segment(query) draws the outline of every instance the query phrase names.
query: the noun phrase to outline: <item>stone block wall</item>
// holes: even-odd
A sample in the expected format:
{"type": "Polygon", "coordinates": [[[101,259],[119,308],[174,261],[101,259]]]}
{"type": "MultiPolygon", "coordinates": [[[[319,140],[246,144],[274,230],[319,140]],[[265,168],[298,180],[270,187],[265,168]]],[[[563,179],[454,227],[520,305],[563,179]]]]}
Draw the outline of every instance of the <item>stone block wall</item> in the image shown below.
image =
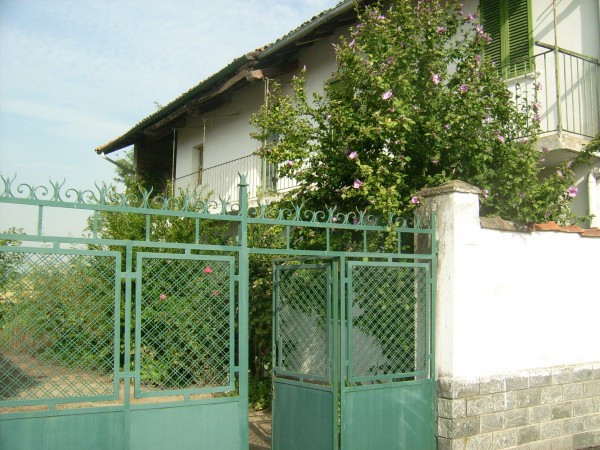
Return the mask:
{"type": "Polygon", "coordinates": [[[545,368],[474,379],[442,378],[438,380],[438,448],[455,450],[498,449],[513,448],[535,450],[577,449],[600,446],[600,361],[588,364],[545,368]]]}

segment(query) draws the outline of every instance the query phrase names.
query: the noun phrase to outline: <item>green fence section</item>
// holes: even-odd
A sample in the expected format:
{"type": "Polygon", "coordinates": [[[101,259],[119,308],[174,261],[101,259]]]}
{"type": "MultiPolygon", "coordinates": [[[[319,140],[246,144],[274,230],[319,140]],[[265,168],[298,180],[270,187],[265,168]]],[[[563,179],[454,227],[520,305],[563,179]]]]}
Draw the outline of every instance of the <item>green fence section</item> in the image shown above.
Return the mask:
{"type": "Polygon", "coordinates": [[[273,448],[382,449],[435,449],[435,412],[433,298],[435,261],[431,259],[421,262],[404,253],[401,258],[364,257],[358,260],[350,257],[314,258],[295,261],[279,261],[275,263],[273,308],[274,326],[273,352],[274,376],[273,448]]]}
{"type": "Polygon", "coordinates": [[[31,249],[0,247],[4,264],[2,276],[4,289],[0,313],[0,399],[4,402],[32,403],[39,399],[111,399],[119,391],[114,382],[116,370],[116,350],[119,344],[119,336],[115,332],[115,294],[118,288],[116,269],[120,254],[112,252],[78,252],[66,250],[31,249]]]}
{"type": "MultiPolygon", "coordinates": [[[[248,205],[247,185],[241,176],[239,202],[208,202],[185,192],[176,197],[153,197],[150,192],[123,195],[106,186],[84,191],[63,188],[64,183],[52,182],[48,188],[17,183],[14,178],[0,176],[0,203],[30,209],[36,217],[32,232],[0,231],[0,447],[7,448],[217,448],[231,449],[248,447],[248,322],[249,260],[250,254],[289,258],[275,264],[274,371],[274,443],[277,448],[350,448],[351,430],[364,400],[373,407],[382,387],[408,390],[389,394],[398,399],[414,398],[421,385],[432,386],[434,361],[432,321],[436,244],[434,235],[435,219],[376,218],[359,211],[342,214],[334,208],[311,212],[299,205],[248,205]],[[44,233],[48,211],[89,211],[89,232],[81,236],[57,236],[44,233]],[[108,214],[137,225],[139,233],[127,240],[103,235],[102,225],[108,214]],[[174,230],[186,226],[194,231],[165,239],[155,234],[158,228],[174,230]],[[272,234],[273,240],[259,240],[251,247],[248,235],[272,234]],[[301,435],[276,431],[302,429],[301,435]]],[[[428,437],[433,426],[432,399],[423,394],[420,398],[418,429],[428,437]]],[[[399,410],[406,419],[408,410],[391,405],[388,420],[400,427],[399,410]]],[[[378,448],[398,448],[404,436],[378,448]]]]}

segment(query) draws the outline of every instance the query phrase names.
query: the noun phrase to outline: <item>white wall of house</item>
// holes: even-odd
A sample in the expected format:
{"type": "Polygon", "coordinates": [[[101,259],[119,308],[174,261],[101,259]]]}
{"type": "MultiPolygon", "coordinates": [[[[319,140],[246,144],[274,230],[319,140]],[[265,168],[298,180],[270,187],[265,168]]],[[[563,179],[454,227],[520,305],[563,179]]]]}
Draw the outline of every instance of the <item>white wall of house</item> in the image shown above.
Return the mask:
{"type": "Polygon", "coordinates": [[[437,295],[437,376],[469,378],[551,366],[600,361],[600,334],[597,329],[600,312],[598,276],[600,272],[600,237],[583,237],[576,233],[554,232],[517,232],[482,228],[480,224],[478,194],[474,191],[460,187],[425,196],[426,207],[437,212],[439,249],[437,295]]]}
{"type": "MultiPolygon", "coordinates": [[[[186,127],[178,129],[177,162],[177,178],[196,171],[198,167],[193,164],[194,147],[203,144],[204,150],[203,168],[207,169],[252,154],[260,144],[250,137],[250,133],[255,131],[250,122],[250,118],[264,102],[264,81],[259,81],[233,92],[231,102],[227,105],[213,110],[203,115],[188,119],[186,127]]],[[[340,29],[330,37],[317,41],[311,46],[301,50],[298,55],[299,67],[307,66],[307,91],[311,96],[313,92],[323,92],[323,82],[330,78],[336,67],[334,50],[332,44],[338,42],[338,37],[344,30],[340,29]]],[[[226,196],[230,190],[222,181],[223,177],[230,178],[239,171],[247,172],[251,182],[259,177],[261,168],[259,162],[254,160],[241,162],[214,169],[213,183],[217,182],[226,196]]],[[[176,188],[185,188],[198,182],[195,177],[186,177],[176,182],[176,188]]],[[[284,92],[288,92],[291,75],[287,75],[275,80],[282,82],[284,92]]]]}

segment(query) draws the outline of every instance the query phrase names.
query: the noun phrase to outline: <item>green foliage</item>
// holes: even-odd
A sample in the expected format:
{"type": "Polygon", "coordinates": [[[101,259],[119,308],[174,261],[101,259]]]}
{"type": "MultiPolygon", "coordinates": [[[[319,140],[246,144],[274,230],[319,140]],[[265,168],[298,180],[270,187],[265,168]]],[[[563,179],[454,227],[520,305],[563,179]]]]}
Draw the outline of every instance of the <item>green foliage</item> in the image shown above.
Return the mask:
{"type": "Polygon", "coordinates": [[[114,303],[114,266],[110,257],[76,256],[24,253],[19,262],[18,276],[11,279],[5,289],[12,295],[2,302],[3,322],[0,328],[0,348],[18,354],[28,354],[49,363],[60,362],[63,366],[97,371],[106,374],[111,374],[113,365],[114,303]]]}
{"type": "Polygon", "coordinates": [[[292,95],[284,95],[278,85],[273,83],[266,103],[251,121],[259,129],[252,136],[265,143],[259,154],[279,166],[281,175],[296,178],[301,186],[293,196],[310,206],[343,205],[345,210],[367,208],[380,214],[406,212],[421,201],[415,196],[421,188],[459,179],[484,189],[481,214],[528,222],[552,220],[563,222],[570,220],[568,187],[572,184],[574,164],[581,161],[565,162],[544,178],[539,177],[541,155],[533,146],[539,126],[539,105],[538,101],[514,103],[498,71],[484,56],[489,37],[473,16],[464,14],[458,1],[395,2],[386,10],[378,3],[359,12],[359,24],[353,27],[349,38],[342,37],[336,49],[337,67],[333,80],[324,84],[324,94],[314,94],[310,100],[305,89],[306,68],[293,80],[292,95]]]}
{"type": "Polygon", "coordinates": [[[251,374],[249,381],[249,410],[256,411],[266,409],[271,407],[272,392],[271,379],[270,377],[261,377],[251,374]]]}
{"type": "MultiPolygon", "coordinates": [[[[21,254],[14,252],[2,252],[0,255],[0,302],[4,301],[6,293],[5,290],[9,282],[18,276],[17,268],[23,258],[21,254]]],[[[17,240],[0,239],[0,246],[12,246],[17,247],[21,245],[21,242],[17,240]]],[[[6,234],[23,234],[25,230],[12,227],[3,232],[6,234]]]]}

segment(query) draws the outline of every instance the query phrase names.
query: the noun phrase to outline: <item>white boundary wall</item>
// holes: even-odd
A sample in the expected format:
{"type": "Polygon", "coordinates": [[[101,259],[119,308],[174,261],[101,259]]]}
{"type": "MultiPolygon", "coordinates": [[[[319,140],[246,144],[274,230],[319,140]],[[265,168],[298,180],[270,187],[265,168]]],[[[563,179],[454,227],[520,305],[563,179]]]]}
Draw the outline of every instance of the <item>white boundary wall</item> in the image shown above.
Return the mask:
{"type": "Polygon", "coordinates": [[[437,313],[436,356],[438,377],[470,378],[537,368],[600,361],[600,237],[585,237],[579,233],[541,231],[527,232],[482,228],[479,216],[479,190],[462,182],[451,183],[421,192],[425,208],[437,212],[439,250],[437,291],[437,313]]]}

